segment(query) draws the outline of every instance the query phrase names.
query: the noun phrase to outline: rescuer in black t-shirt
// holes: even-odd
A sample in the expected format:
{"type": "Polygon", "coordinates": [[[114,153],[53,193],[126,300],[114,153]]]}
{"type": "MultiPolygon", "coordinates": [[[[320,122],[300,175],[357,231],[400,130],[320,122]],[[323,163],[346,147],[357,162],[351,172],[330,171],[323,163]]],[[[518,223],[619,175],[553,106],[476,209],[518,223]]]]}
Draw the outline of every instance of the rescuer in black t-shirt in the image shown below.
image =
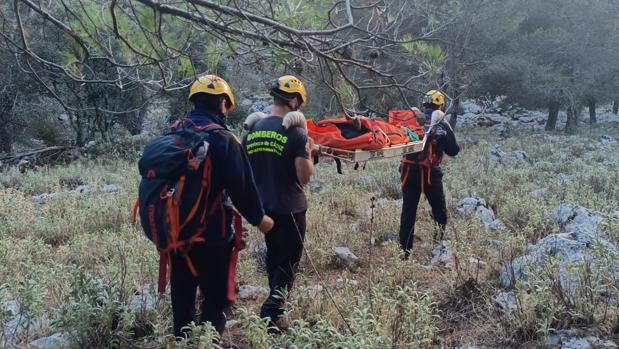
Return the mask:
{"type": "Polygon", "coordinates": [[[261,317],[268,317],[279,329],[284,330],[288,327],[288,321],[282,317],[284,300],[280,296],[282,291],[291,289],[300,259],[302,255],[306,223],[307,201],[302,187],[309,182],[313,171],[313,164],[310,158],[311,145],[305,127],[284,128],[282,124],[284,116],[306,104],[307,98],[305,89],[301,81],[295,77],[287,75],[274,81],[269,91],[273,98],[273,107],[271,115],[257,122],[243,139],[243,144],[248,154],[265,211],[275,222],[273,229],[265,235],[267,250],[267,268],[270,290],[269,296],[261,308],[261,317]]]}

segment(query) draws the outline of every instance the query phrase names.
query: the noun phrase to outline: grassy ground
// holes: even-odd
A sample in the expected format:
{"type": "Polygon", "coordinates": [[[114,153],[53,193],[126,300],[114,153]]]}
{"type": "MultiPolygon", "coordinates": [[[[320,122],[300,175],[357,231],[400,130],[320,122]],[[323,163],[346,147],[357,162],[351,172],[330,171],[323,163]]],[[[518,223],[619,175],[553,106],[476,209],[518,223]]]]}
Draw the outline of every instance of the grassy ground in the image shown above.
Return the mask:
{"type": "MultiPolygon", "coordinates": [[[[444,179],[450,218],[447,236],[453,246],[457,261],[455,269],[430,266],[433,227],[428,204],[422,199],[416,229],[418,236],[411,261],[401,261],[396,241],[381,242],[384,236],[397,233],[400,215],[398,160],[369,163],[364,171],[347,168],[341,176],[327,160],[318,166],[315,179],[325,183],[325,193],[307,191],[310,203],[305,254],[289,306],[294,329],[284,336],[270,336],[256,314],[262,299],[236,302],[231,317],[239,322],[224,334],[224,341],[242,348],[451,348],[471,344],[491,348],[542,347],[544,335],[552,328],[580,327],[605,338],[616,338],[619,325],[616,309],[593,308],[583,315],[583,309],[560,303],[542,274],[534,285],[516,287],[516,293],[522,302],[520,310],[507,315],[494,305],[493,296],[500,287],[497,275],[502,262],[523,254],[528,245],[558,229],[550,217],[552,208],[563,202],[581,205],[609,216],[619,207],[619,156],[616,150],[604,150],[596,144],[601,131],[595,130],[573,137],[519,133],[504,141],[487,130],[467,130],[459,134],[463,150],[457,158],[446,160],[444,179]],[[469,195],[483,196],[508,228],[506,232],[491,232],[475,219],[458,215],[454,209],[458,200],[469,195]],[[534,162],[496,165],[486,158],[495,142],[506,151],[525,150],[534,162]],[[342,269],[333,260],[332,247],[347,246],[360,258],[360,266],[342,269]],[[529,193],[537,188],[548,188],[545,197],[535,200],[529,193]],[[487,263],[484,269],[469,261],[471,255],[487,263]],[[543,308],[551,305],[559,309],[550,315],[543,308]],[[372,221],[371,198],[377,198],[372,221]],[[569,175],[569,181],[560,181],[559,174],[569,175]],[[315,285],[323,285],[323,291],[315,291],[315,285]],[[371,236],[380,241],[371,246],[371,236]]],[[[77,162],[65,167],[39,168],[22,175],[13,169],[0,174],[0,246],[0,300],[15,300],[22,306],[19,312],[23,319],[46,317],[52,321],[20,342],[24,346],[33,338],[60,331],[71,333],[78,346],[103,347],[164,347],[172,345],[169,295],[153,309],[146,306],[131,307],[131,301],[147,293],[144,286],[156,283],[158,259],[153,247],[129,221],[139,179],[135,162],[120,160],[77,162]],[[31,196],[53,192],[65,192],[41,204],[32,203],[31,196]],[[104,194],[97,191],[108,183],[122,186],[120,193],[104,194]],[[94,186],[90,193],[68,193],[83,183],[94,186]]],[[[253,228],[248,231],[248,249],[241,254],[237,282],[267,287],[266,275],[261,270],[259,247],[262,243],[262,236],[253,228]]],[[[616,245],[619,240],[619,225],[616,219],[606,219],[602,227],[616,245]]],[[[617,138],[619,131],[616,126],[603,132],[617,138]]],[[[213,334],[207,329],[201,330],[203,343],[213,334]]],[[[193,346],[197,337],[178,345],[193,346]]]]}

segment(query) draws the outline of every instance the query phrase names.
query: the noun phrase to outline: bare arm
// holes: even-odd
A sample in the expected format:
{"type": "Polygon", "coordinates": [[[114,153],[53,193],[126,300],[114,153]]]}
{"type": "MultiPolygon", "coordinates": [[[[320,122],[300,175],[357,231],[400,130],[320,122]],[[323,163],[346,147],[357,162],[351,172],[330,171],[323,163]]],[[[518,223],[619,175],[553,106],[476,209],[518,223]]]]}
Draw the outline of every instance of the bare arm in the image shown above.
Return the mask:
{"type": "Polygon", "coordinates": [[[306,185],[310,180],[313,173],[314,168],[313,163],[310,159],[308,159],[301,157],[297,157],[295,160],[295,165],[297,177],[299,181],[302,185],[306,185]]]}
{"type": "MultiPolygon", "coordinates": [[[[296,170],[297,178],[302,185],[306,185],[310,180],[313,174],[314,168],[311,158],[301,157],[295,157],[295,166],[296,170]]],[[[314,145],[313,139],[308,137],[308,140],[306,144],[306,152],[308,155],[312,153],[312,149],[314,145]]]]}

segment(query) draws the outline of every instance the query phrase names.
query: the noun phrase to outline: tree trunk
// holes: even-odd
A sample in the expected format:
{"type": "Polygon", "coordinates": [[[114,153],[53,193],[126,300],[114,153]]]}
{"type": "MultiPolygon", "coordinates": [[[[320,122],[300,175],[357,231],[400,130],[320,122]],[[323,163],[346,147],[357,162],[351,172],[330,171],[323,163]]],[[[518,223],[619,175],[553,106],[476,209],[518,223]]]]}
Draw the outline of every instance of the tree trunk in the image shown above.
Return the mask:
{"type": "Polygon", "coordinates": [[[6,127],[6,123],[3,122],[0,126],[0,153],[10,153],[12,149],[12,140],[6,127]]]}
{"type": "Polygon", "coordinates": [[[568,134],[574,134],[577,132],[578,124],[578,114],[576,106],[570,105],[567,110],[567,121],[565,131],[568,134]]]}
{"type": "Polygon", "coordinates": [[[590,100],[588,103],[589,112],[590,118],[590,124],[592,125],[596,123],[596,104],[595,100],[590,100]]]}
{"type": "Polygon", "coordinates": [[[613,114],[619,114],[619,100],[615,100],[614,99],[613,104],[612,110],[613,114]]]}
{"type": "Polygon", "coordinates": [[[560,106],[558,102],[551,102],[553,103],[549,103],[548,107],[549,113],[545,128],[547,132],[548,131],[554,131],[555,129],[559,111],[560,106]]]}
{"type": "Polygon", "coordinates": [[[452,108],[452,111],[450,120],[450,124],[453,129],[455,129],[457,124],[458,112],[460,108],[460,99],[458,98],[457,97],[454,101],[452,108]]]}
{"type": "Polygon", "coordinates": [[[79,112],[75,112],[67,111],[69,114],[72,127],[75,133],[75,145],[79,147],[84,146],[85,141],[82,116],[79,112]]]}

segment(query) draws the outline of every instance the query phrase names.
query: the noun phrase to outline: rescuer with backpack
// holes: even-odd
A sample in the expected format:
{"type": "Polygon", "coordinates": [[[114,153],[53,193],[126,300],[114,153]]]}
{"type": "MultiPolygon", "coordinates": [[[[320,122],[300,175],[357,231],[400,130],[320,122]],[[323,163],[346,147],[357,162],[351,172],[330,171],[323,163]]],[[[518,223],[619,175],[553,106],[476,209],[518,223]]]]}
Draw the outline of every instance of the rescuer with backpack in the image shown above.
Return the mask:
{"type": "Polygon", "coordinates": [[[306,218],[307,202],[303,188],[309,181],[313,172],[313,164],[310,158],[312,144],[307,134],[305,117],[297,110],[308,102],[304,84],[294,76],[287,75],[275,80],[270,87],[270,93],[273,97],[273,108],[270,116],[263,115],[254,125],[248,124],[251,114],[246,123],[247,133],[244,137],[243,144],[248,154],[254,173],[260,194],[267,214],[274,219],[274,227],[265,237],[267,248],[267,256],[266,260],[270,293],[261,309],[260,316],[271,320],[271,325],[276,325],[281,331],[288,328],[287,320],[282,317],[284,300],[280,295],[284,290],[290,291],[302,253],[306,226],[306,218]]]}
{"type": "Polygon", "coordinates": [[[220,334],[224,331],[226,321],[224,311],[234,298],[235,286],[234,276],[238,251],[243,248],[241,221],[231,202],[248,222],[264,233],[272,230],[273,222],[264,212],[248,158],[237,138],[225,125],[226,115],[235,107],[235,100],[230,87],[224,79],[214,75],[205,75],[198,78],[190,88],[189,99],[194,108],[185,119],[176,123],[168,133],[151,141],[146,146],[139,162],[139,167],[142,178],[139,191],[139,213],[145,233],[156,245],[160,254],[159,292],[165,292],[166,268],[170,268],[172,310],[174,321],[174,332],[177,337],[183,335],[183,328],[195,319],[196,292],[199,287],[203,297],[200,322],[210,322],[220,334]]]}
{"type": "Polygon", "coordinates": [[[421,194],[424,193],[431,207],[433,217],[438,225],[438,234],[434,233],[434,241],[442,241],[447,219],[447,211],[442,180],[443,173],[440,166],[443,155],[456,156],[460,150],[451,126],[444,120],[445,98],[444,94],[437,90],[431,90],[425,95],[422,103],[424,114],[425,131],[427,135],[426,147],[423,152],[409,154],[403,157],[400,170],[403,199],[399,236],[401,247],[404,251],[404,258],[408,259],[413,243],[416,212],[421,194]]]}

